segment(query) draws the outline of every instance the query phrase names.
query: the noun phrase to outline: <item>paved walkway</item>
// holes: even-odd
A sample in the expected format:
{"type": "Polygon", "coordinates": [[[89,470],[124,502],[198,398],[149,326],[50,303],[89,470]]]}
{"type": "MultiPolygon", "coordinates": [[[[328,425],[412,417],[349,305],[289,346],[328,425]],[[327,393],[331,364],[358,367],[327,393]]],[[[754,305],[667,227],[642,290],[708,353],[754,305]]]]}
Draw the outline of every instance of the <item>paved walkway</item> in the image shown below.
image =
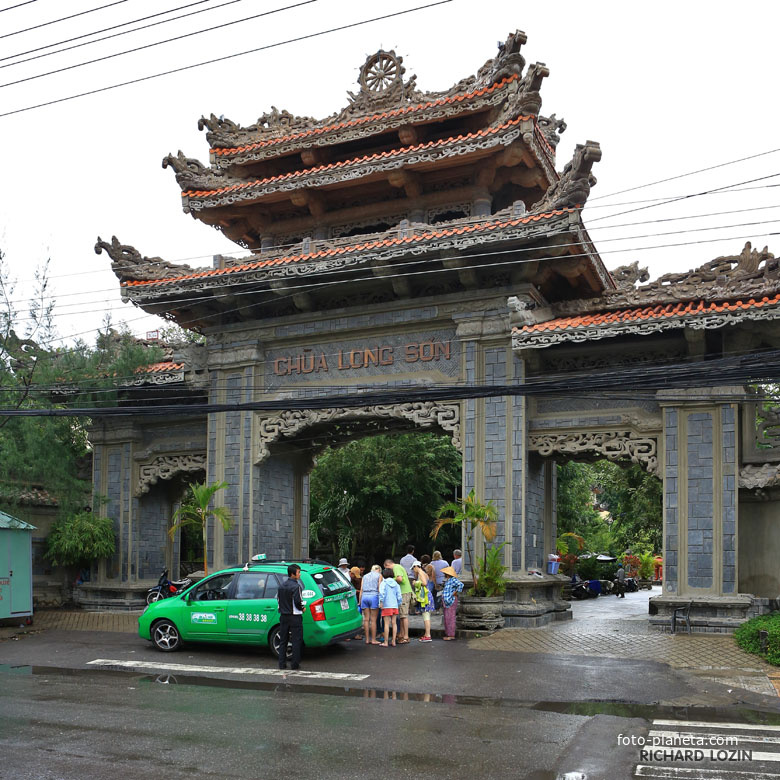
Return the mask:
{"type": "Polygon", "coordinates": [[[780,669],[773,667],[756,656],[746,653],[737,646],[732,635],[714,634],[664,634],[650,628],[648,621],[648,600],[660,592],[657,587],[652,591],[627,592],[625,599],[609,596],[572,603],[573,619],[538,629],[504,629],[486,637],[470,640],[469,644],[474,649],[548,654],[652,660],[694,673],[699,677],[768,695],[780,695],[780,669]]]}

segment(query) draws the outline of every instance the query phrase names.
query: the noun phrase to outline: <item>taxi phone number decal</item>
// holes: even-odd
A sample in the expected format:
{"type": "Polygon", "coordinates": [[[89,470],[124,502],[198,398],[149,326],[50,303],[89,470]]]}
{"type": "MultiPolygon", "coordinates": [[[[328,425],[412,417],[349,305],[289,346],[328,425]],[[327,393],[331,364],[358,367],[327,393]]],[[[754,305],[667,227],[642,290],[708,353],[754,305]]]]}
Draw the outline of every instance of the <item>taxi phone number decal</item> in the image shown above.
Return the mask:
{"type": "Polygon", "coordinates": [[[239,613],[228,616],[232,619],[248,622],[255,622],[266,623],[268,618],[267,614],[239,613]]]}

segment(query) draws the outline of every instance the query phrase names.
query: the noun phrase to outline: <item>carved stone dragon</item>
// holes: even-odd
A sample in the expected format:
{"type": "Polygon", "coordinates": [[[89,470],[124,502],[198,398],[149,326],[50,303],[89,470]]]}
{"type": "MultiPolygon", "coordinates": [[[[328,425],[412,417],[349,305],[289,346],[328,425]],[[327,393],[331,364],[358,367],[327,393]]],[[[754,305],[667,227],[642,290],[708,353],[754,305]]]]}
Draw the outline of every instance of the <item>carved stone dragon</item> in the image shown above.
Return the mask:
{"type": "Polygon", "coordinates": [[[177,155],[169,154],[162,161],[163,169],[170,167],[175,171],[175,178],[182,190],[195,189],[214,189],[225,185],[227,178],[225,171],[208,167],[196,159],[187,157],[179,150],[177,155]]]}
{"type": "Polygon", "coordinates": [[[601,159],[602,153],[598,143],[588,140],[585,145],[578,144],[575,148],[573,158],[565,167],[558,180],[549,187],[542,199],[533,205],[532,212],[545,212],[565,208],[569,208],[581,206],[586,202],[592,187],[597,182],[591,171],[593,164],[601,159]]]}
{"type": "Polygon", "coordinates": [[[94,248],[97,255],[105,251],[112,260],[112,270],[121,282],[128,281],[148,281],[180,276],[193,271],[189,265],[183,264],[174,264],[157,257],[150,258],[143,256],[132,246],[120,244],[117,238],[113,235],[111,243],[105,242],[99,236],[94,248]]]}

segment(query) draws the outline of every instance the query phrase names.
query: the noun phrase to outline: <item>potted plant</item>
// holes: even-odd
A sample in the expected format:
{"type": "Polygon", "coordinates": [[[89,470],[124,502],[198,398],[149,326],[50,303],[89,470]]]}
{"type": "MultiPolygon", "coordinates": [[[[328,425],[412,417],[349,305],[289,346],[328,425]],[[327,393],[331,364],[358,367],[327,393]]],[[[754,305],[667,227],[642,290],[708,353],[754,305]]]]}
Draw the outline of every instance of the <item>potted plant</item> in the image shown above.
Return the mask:
{"type": "Polygon", "coordinates": [[[647,552],[640,555],[637,569],[638,583],[640,588],[652,589],[653,581],[653,574],[655,566],[655,559],[652,552],[647,552]]]}
{"type": "Polygon", "coordinates": [[[493,630],[504,625],[504,619],[501,612],[506,584],[505,575],[507,570],[503,563],[502,552],[505,542],[495,546],[489,545],[495,538],[497,530],[496,525],[497,509],[491,501],[486,504],[480,503],[473,488],[466,497],[455,502],[448,502],[438,509],[436,521],[430,535],[434,540],[445,525],[460,524],[464,530],[467,568],[472,572],[472,586],[460,597],[457,621],[458,627],[468,629],[493,630]],[[474,537],[479,530],[486,543],[482,557],[475,565],[473,553],[474,537]]]}

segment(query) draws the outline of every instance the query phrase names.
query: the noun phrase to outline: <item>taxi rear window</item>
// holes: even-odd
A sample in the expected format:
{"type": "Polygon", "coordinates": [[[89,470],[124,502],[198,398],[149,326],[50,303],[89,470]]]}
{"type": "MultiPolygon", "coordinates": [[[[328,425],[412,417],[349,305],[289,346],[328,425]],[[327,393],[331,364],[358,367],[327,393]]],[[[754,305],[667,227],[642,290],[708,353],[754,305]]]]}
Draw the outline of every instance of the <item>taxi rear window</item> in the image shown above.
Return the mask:
{"type": "Polygon", "coordinates": [[[347,584],[344,579],[340,576],[332,569],[319,572],[317,572],[310,575],[318,585],[323,595],[324,596],[347,591],[351,589],[351,585],[347,584]]]}

